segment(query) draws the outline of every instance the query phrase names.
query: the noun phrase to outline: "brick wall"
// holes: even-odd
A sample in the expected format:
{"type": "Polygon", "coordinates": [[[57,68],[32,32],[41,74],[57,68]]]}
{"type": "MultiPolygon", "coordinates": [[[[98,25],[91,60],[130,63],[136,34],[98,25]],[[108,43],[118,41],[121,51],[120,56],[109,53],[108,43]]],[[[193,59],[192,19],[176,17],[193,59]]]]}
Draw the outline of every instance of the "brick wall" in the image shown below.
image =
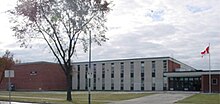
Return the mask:
{"type": "Polygon", "coordinates": [[[176,70],[174,69],[180,68],[180,64],[176,63],[172,61],[168,60],[168,72],[174,72],[176,70]]]}
{"type": "MultiPolygon", "coordinates": [[[[202,78],[201,80],[202,82],[201,81],[202,85],[201,83],[202,91],[205,92],[209,92],[209,75],[202,75],[201,79],[202,78]]],[[[216,75],[211,75],[211,79],[214,80],[212,79],[217,79],[217,84],[212,84],[211,88],[212,90],[212,92],[220,92],[220,74],[216,75]]]]}
{"type": "MultiPolygon", "coordinates": [[[[59,64],[44,62],[37,62],[35,63],[17,64],[11,68],[15,73],[15,77],[13,78],[11,78],[11,83],[15,85],[16,90],[65,90],[66,88],[66,78],[63,71],[59,65],[59,64]]],[[[0,89],[7,89],[7,85],[8,79],[4,78],[3,82],[0,85],[0,89]]]]}

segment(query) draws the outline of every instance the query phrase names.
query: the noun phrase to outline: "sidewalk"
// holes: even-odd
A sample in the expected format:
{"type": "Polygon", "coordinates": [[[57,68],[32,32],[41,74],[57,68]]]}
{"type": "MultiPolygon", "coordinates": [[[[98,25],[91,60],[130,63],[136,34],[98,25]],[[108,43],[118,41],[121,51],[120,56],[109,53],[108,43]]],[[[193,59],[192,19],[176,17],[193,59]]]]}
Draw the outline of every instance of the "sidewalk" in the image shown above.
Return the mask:
{"type": "MultiPolygon", "coordinates": [[[[11,102],[11,104],[34,104],[35,103],[27,103],[15,102],[11,102]]],[[[9,102],[4,101],[0,101],[0,104],[10,104],[9,102]]]]}
{"type": "Polygon", "coordinates": [[[185,94],[171,93],[166,93],[162,94],[156,94],[152,95],[139,98],[127,100],[115,102],[109,103],[110,104],[174,104],[176,101],[181,100],[185,98],[193,95],[194,94],[190,94],[184,93],[185,94]]]}

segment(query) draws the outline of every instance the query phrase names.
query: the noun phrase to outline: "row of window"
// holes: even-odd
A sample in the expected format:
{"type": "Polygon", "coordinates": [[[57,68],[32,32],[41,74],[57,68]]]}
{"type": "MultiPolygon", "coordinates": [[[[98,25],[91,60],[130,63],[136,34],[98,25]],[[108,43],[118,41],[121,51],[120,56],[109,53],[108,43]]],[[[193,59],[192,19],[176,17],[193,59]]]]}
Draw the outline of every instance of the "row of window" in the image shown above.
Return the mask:
{"type": "MultiPolygon", "coordinates": [[[[120,78],[121,84],[121,90],[123,90],[124,86],[124,62],[121,62],[120,65],[120,76],[121,80],[120,78]]],[[[131,83],[130,81],[131,85],[131,91],[134,87],[134,84],[133,86],[134,80],[134,62],[130,62],[130,73],[131,83]]],[[[144,81],[145,75],[144,73],[145,65],[144,61],[141,61],[141,84],[142,88],[140,89],[144,89],[144,81]]],[[[114,89],[114,79],[113,81],[114,75],[114,63],[111,63],[111,88],[114,89]]],[[[105,63],[102,63],[102,88],[106,87],[105,86],[104,84],[105,82],[105,63]]],[[[96,89],[96,64],[93,64],[93,79],[94,89],[96,89]]],[[[155,77],[156,66],[156,62],[154,61],[152,61],[152,77],[155,77]]],[[[86,63],[85,68],[85,72],[86,86],[87,88],[87,76],[88,70],[88,66],[86,63]]],[[[78,82],[79,84],[80,82],[80,66],[79,64],[77,68],[78,70],[78,74],[77,79],[78,77],[78,82]]],[[[167,71],[167,61],[165,60],[164,59],[163,64],[164,71],[167,71]]],[[[78,90],[80,86],[78,83],[78,88],[78,90]]]]}

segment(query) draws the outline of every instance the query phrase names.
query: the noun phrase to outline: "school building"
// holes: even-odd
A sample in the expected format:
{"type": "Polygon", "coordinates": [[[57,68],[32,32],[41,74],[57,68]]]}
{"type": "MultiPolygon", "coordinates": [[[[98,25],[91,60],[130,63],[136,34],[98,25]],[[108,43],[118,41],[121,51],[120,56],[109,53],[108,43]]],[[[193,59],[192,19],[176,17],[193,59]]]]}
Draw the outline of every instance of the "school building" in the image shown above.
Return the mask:
{"type": "MultiPolygon", "coordinates": [[[[212,92],[220,92],[220,70],[212,70],[211,72],[202,70],[198,70],[175,59],[170,57],[154,57],[150,58],[143,58],[121,59],[113,60],[91,61],[91,69],[89,69],[89,62],[74,62],[72,72],[72,89],[77,91],[86,90],[88,89],[88,73],[91,78],[91,90],[98,91],[194,91],[209,92],[209,74],[211,74],[211,86],[212,92]]],[[[60,66],[56,63],[46,62],[33,62],[29,63],[15,64],[10,70],[14,70],[15,76],[11,80],[11,84],[13,84],[15,90],[33,90],[31,91],[65,90],[66,88],[66,78],[63,71],[60,66]]],[[[0,90],[6,90],[8,87],[8,78],[4,78],[0,86],[0,90]]]]}

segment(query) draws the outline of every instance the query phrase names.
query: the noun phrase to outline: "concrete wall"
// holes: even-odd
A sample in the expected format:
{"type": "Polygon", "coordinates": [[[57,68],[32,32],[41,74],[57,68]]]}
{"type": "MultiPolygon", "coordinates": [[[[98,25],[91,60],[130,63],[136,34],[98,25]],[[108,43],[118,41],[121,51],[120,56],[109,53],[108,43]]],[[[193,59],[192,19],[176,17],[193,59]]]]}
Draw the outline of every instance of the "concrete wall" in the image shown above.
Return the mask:
{"type": "MultiPolygon", "coordinates": [[[[155,90],[161,91],[165,87],[167,87],[167,78],[163,76],[164,70],[164,61],[166,61],[166,65],[165,67],[167,71],[168,69],[168,62],[169,58],[153,58],[149,59],[145,58],[147,59],[132,59],[120,60],[116,60],[98,61],[92,62],[92,68],[95,63],[96,65],[96,90],[112,90],[111,88],[112,80],[114,85],[113,91],[114,90],[122,90],[120,89],[127,91],[131,90],[131,67],[131,62],[135,63],[134,64],[134,80],[133,84],[134,84],[133,90],[139,91],[142,90],[151,91],[154,83],[155,87],[155,90]],[[152,61],[155,61],[156,65],[155,66],[156,68],[155,77],[152,77],[152,61]],[[144,81],[142,81],[141,77],[141,62],[144,62],[144,81]],[[111,78],[111,63],[114,63],[114,78],[111,78]],[[123,63],[124,67],[124,71],[123,76],[125,76],[121,78],[121,63],[123,63]],[[104,72],[105,76],[105,77],[106,78],[102,79],[102,64],[105,64],[104,72]],[[141,89],[142,84],[141,83],[143,82],[143,85],[144,89],[141,89]],[[104,79],[104,89],[102,88],[103,82],[104,79]]],[[[80,89],[77,89],[77,87],[73,87],[73,90],[85,90],[85,82],[83,79],[85,78],[84,67],[84,66],[89,63],[85,62],[82,62],[78,63],[74,63],[74,66],[80,65],[81,68],[80,73],[80,89]]],[[[77,79],[75,76],[73,79],[74,86],[77,86],[77,79]]],[[[93,84],[94,81],[93,78],[91,83],[93,84]]],[[[93,88],[90,88],[94,90],[94,86],[91,86],[93,88]]]]}

